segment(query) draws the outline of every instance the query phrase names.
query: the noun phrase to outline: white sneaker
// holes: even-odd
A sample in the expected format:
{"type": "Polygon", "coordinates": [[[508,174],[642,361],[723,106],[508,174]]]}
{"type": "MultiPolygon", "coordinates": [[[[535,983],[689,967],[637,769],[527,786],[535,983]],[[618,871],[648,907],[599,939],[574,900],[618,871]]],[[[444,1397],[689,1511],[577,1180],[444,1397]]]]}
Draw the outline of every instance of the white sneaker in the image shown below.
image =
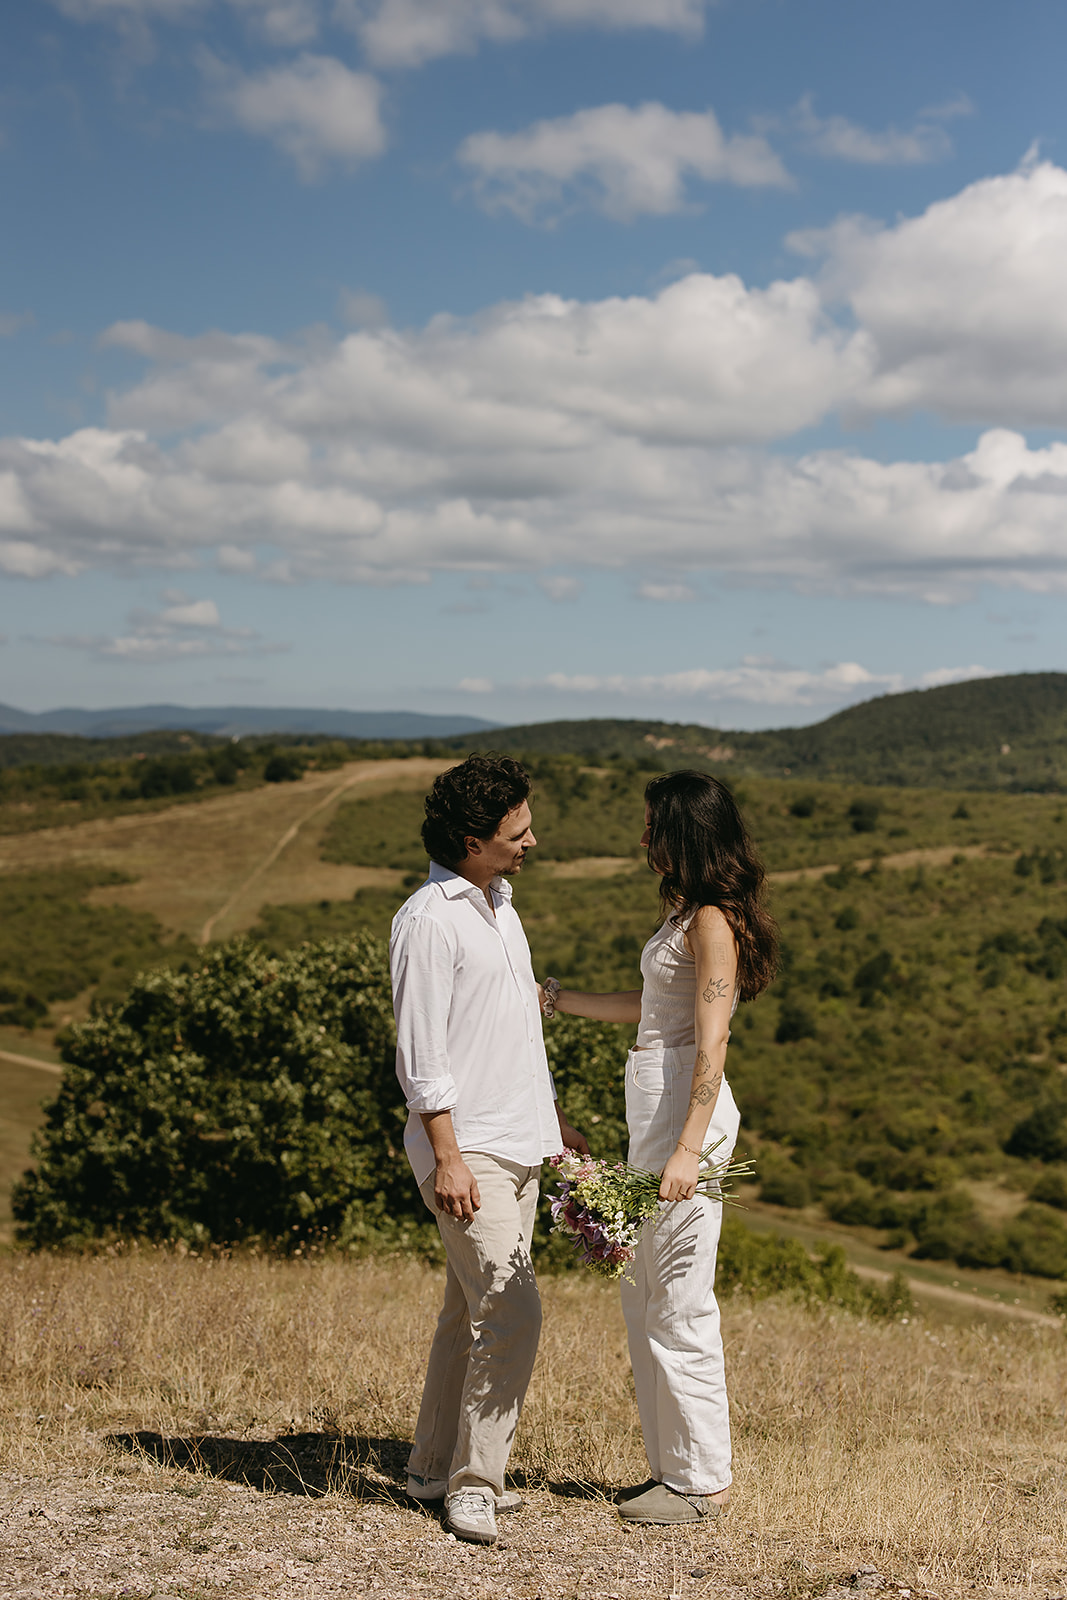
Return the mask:
{"type": "Polygon", "coordinates": [[[445,1496],[446,1526],[457,1538],[480,1544],[492,1544],[498,1539],[495,1512],[495,1497],[490,1489],[464,1487],[445,1496]]]}
{"type": "MultiPolygon", "coordinates": [[[[437,1480],[425,1479],[410,1473],[407,1479],[407,1493],[409,1497],[423,1504],[439,1502],[445,1498],[447,1490],[447,1480],[437,1480]]],[[[495,1497],[495,1510],[497,1515],[518,1511],[524,1503],[522,1497],[518,1492],[505,1490],[502,1494],[495,1497]]]]}

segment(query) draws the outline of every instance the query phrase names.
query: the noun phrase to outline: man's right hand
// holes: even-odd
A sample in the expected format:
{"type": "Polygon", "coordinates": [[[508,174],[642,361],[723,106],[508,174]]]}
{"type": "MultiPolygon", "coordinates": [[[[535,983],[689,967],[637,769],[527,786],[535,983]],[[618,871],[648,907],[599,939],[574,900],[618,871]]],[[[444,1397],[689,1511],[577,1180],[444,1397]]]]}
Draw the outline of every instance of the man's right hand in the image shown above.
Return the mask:
{"type": "Polygon", "coordinates": [[[462,1221],[472,1221],[475,1212],[480,1209],[480,1196],[476,1178],[458,1153],[454,1156],[438,1162],[435,1173],[434,1194],[438,1209],[462,1221]]]}

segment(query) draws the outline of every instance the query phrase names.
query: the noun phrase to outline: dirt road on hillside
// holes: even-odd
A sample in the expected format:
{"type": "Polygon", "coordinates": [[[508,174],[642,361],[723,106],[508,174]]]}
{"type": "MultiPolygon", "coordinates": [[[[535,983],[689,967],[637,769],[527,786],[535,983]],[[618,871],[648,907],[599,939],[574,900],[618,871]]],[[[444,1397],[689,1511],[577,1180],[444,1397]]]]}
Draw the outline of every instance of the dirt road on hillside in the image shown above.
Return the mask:
{"type": "Polygon", "coordinates": [[[253,924],[262,904],[349,898],[360,887],[400,885],[402,875],[392,870],[327,863],[319,858],[319,840],[337,803],[354,792],[376,794],[424,788],[448,761],[413,758],[349,763],[333,772],[309,772],[300,782],[273,785],[144,814],[102,819],[0,839],[0,870],[24,870],[75,865],[107,866],[136,881],[91,890],[89,903],[119,905],[154,914],[166,928],[198,940],[227,937],[253,924]]]}

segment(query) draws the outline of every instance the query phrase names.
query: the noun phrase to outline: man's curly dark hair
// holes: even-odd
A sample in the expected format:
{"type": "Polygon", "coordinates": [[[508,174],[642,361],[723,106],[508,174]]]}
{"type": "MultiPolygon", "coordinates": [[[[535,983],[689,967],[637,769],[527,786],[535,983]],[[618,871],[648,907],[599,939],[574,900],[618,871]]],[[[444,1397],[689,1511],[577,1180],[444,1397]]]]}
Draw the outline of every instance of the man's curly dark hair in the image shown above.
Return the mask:
{"type": "Polygon", "coordinates": [[[426,817],[422,827],[422,839],[428,855],[441,865],[454,869],[467,858],[466,838],[488,839],[494,836],[505,816],[528,797],[531,786],[530,776],[518,761],[506,756],[472,754],[462,763],[440,774],[425,801],[426,817]]]}

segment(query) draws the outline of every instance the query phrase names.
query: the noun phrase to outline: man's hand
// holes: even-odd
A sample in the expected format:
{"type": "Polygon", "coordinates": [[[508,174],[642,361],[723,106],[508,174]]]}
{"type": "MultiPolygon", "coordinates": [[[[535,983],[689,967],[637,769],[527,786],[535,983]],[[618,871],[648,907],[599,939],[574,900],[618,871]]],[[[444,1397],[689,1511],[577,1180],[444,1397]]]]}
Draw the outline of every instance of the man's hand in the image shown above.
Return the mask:
{"type": "Polygon", "coordinates": [[[690,1200],[696,1192],[700,1177],[699,1158],[686,1150],[676,1149],[672,1154],[662,1172],[659,1194],[660,1201],[690,1200]]]}
{"type": "Polygon", "coordinates": [[[557,1114],[563,1148],[571,1150],[586,1156],[591,1154],[587,1139],[571,1125],[559,1107],[557,1101],[557,1114]]]}
{"type": "Polygon", "coordinates": [[[462,1221],[470,1221],[480,1208],[480,1196],[476,1178],[457,1152],[438,1162],[435,1172],[434,1195],[438,1209],[462,1221]]]}

